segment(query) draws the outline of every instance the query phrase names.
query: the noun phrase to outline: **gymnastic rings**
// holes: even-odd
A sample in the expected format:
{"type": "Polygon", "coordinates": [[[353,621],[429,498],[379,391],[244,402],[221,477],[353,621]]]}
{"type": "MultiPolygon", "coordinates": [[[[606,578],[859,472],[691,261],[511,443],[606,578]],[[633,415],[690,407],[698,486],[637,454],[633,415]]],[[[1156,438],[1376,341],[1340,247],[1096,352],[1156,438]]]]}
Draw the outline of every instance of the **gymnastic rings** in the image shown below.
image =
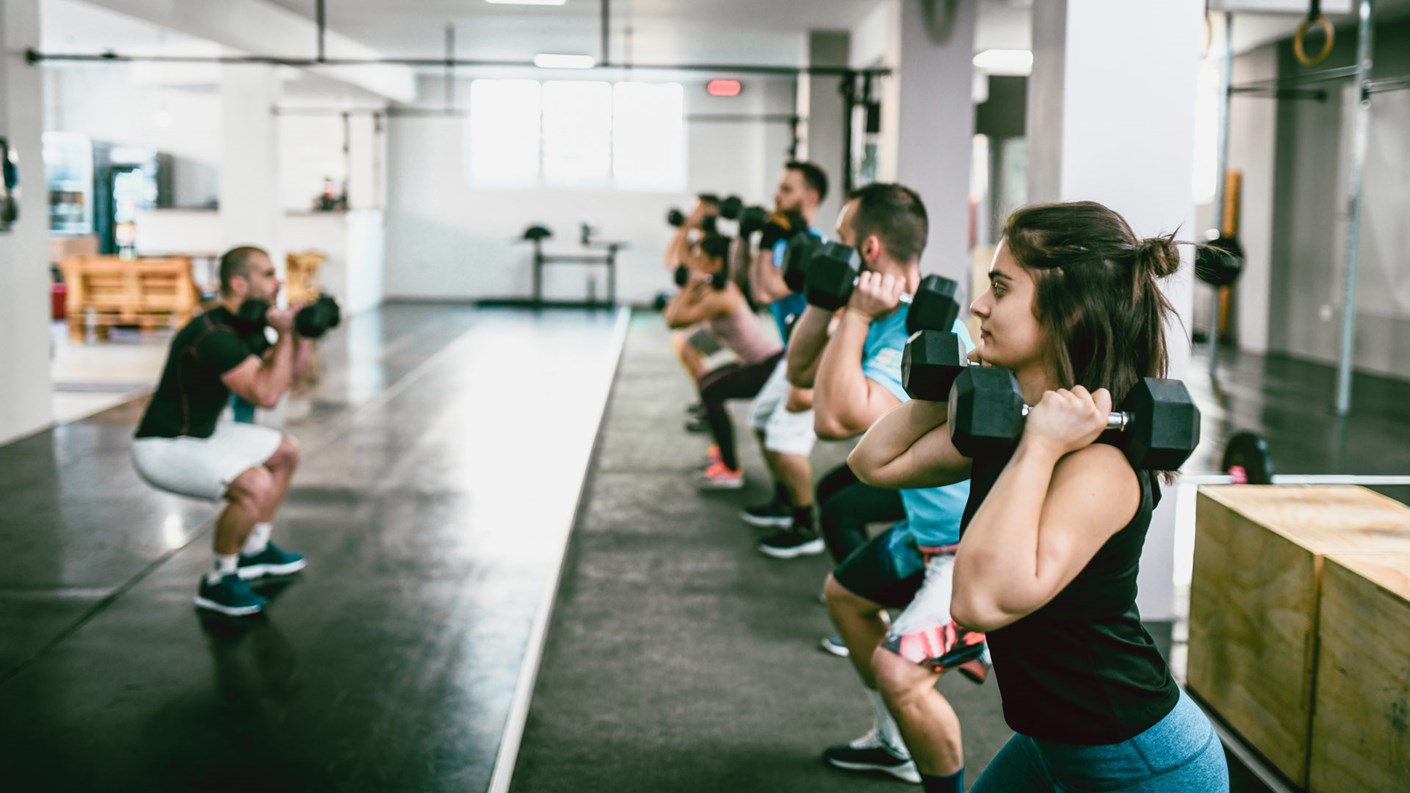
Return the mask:
{"type": "MultiPolygon", "coordinates": [[[[1330,54],[1334,43],[1334,28],[1326,16],[1316,12],[1306,17],[1299,25],[1295,35],[1293,43],[1294,53],[1298,61],[1305,66],[1315,66],[1322,63],[1330,54]],[[1304,39],[1307,32],[1314,27],[1320,27],[1325,35],[1324,43],[1320,51],[1309,58],[1304,46],[1304,39]]],[[[1321,4],[1316,2],[1314,8],[1321,4]]]]}

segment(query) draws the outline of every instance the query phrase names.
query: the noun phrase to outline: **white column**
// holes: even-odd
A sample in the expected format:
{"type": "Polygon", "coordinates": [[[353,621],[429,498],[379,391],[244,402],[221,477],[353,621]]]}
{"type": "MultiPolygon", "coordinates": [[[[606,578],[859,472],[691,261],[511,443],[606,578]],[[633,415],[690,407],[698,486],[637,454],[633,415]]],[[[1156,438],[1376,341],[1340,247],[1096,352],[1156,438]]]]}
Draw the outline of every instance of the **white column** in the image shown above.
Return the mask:
{"type": "MultiPolygon", "coordinates": [[[[1234,287],[1235,338],[1240,349],[1263,353],[1269,348],[1269,306],[1271,290],[1273,227],[1274,216],[1278,101],[1259,97],[1235,97],[1231,106],[1230,168],[1243,171],[1239,236],[1246,258],[1243,273],[1234,287]]],[[[1235,58],[1234,84],[1277,78],[1277,51],[1271,44],[1235,58]]],[[[1205,287],[1195,305],[1209,305],[1209,287],[1205,287]]]]}
{"type": "MultiPolygon", "coordinates": [[[[841,78],[835,75],[806,75],[802,78],[806,85],[807,107],[799,110],[806,119],[806,158],[824,168],[829,178],[829,194],[819,209],[814,224],[829,236],[833,236],[836,218],[843,202],[845,177],[843,171],[844,101],[839,89],[841,78]]],[[[848,63],[848,36],[847,32],[813,31],[809,33],[809,65],[819,67],[845,67],[848,63]]]]}
{"type": "Polygon", "coordinates": [[[279,83],[275,67],[263,65],[233,65],[223,67],[221,80],[222,124],[222,149],[219,196],[222,236],[219,245],[222,250],[239,245],[253,245],[266,249],[282,274],[285,254],[282,232],[283,211],[278,168],[277,127],[272,111],[279,97],[279,83]]]}
{"type": "MultiPolygon", "coordinates": [[[[1192,190],[1195,106],[1199,65],[1204,36],[1202,0],[1171,0],[1159,3],[1131,3],[1126,0],[1053,0],[1033,5],[1033,73],[1028,92],[1029,201],[1096,200],[1116,210],[1144,237],[1179,230],[1181,239],[1196,239],[1192,190]]],[[[1174,616],[1174,492],[1164,499],[1152,522],[1141,564],[1138,604],[1145,619],[1168,620],[1174,616]]],[[[1171,377],[1185,377],[1189,359],[1188,329],[1192,312],[1192,254],[1185,249],[1186,267],[1167,284],[1167,295],[1182,318],[1167,329],[1171,377]]]]}
{"type": "Polygon", "coordinates": [[[41,146],[43,123],[42,77],[40,69],[24,62],[25,48],[39,45],[39,0],[5,0],[0,5],[0,121],[0,133],[18,154],[21,176],[19,217],[9,231],[0,231],[0,374],[0,444],[42,429],[52,421],[49,335],[50,285],[47,240],[48,235],[47,196],[41,146]]]}
{"type": "Polygon", "coordinates": [[[895,74],[887,81],[893,84],[882,100],[893,105],[892,112],[882,111],[895,123],[895,170],[885,169],[881,172],[917,191],[926,205],[931,229],[921,269],[954,279],[962,285],[962,305],[968,305],[967,293],[970,280],[969,210],[968,206],[974,115],[972,98],[973,46],[977,14],[977,0],[957,0],[951,3],[924,3],[905,0],[892,15],[898,27],[892,37],[894,51],[889,59],[895,74]]]}

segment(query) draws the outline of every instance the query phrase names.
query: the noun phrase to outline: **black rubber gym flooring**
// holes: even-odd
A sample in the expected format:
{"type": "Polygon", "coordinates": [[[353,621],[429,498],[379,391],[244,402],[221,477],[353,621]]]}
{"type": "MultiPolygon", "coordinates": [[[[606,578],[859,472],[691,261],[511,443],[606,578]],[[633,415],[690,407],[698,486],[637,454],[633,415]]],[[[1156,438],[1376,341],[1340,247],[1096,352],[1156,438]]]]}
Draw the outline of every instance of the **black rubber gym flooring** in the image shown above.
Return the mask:
{"type": "MultiPolygon", "coordinates": [[[[766,496],[759,455],[744,431],[745,404],[735,410],[751,482],[745,491],[702,495],[689,484],[706,441],[680,429],[692,389],[671,358],[659,314],[634,316],[603,425],[598,429],[617,350],[613,315],[574,311],[520,312],[439,305],[391,305],[354,317],[323,343],[323,382],[290,402],[288,429],[304,443],[305,459],[276,528],[276,540],[311,557],[303,576],[269,590],[276,598],[266,619],[249,622],[200,619],[189,603],[198,574],[207,567],[214,506],[157,493],[138,481],[126,456],[140,401],[0,448],[0,790],[482,791],[512,775],[515,791],[638,790],[730,791],[904,789],[899,783],[833,772],[817,758],[824,745],[853,738],[869,727],[870,713],[847,663],[816,649],[829,624],[816,595],[829,565],[821,556],[779,563],[752,550],[759,533],[736,520],[738,508],[766,496]],[[570,524],[575,525],[521,745],[517,725],[521,666],[536,659],[531,627],[555,577],[570,524]],[[493,768],[501,750],[515,764],[493,768]]],[[[1410,467],[1409,385],[1358,375],[1353,419],[1331,418],[1332,369],[1281,358],[1225,355],[1216,392],[1196,359],[1189,382],[1205,413],[1205,444],[1187,468],[1210,471],[1230,430],[1248,427],[1267,433],[1281,472],[1405,473],[1410,467]]],[[[941,682],[963,719],[971,782],[1006,737],[993,680],[981,688],[959,679],[941,682]]],[[[822,443],[814,457],[817,475],[845,457],[847,445],[822,443]]],[[[1235,790],[1263,790],[1235,767],[1235,790]]]]}

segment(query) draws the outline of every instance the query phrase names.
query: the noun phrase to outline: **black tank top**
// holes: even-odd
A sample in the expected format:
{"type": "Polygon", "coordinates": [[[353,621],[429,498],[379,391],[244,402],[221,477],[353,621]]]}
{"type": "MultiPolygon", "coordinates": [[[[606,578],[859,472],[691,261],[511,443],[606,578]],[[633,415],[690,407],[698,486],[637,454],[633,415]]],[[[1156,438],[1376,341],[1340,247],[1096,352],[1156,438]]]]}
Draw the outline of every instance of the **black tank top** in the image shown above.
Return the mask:
{"type": "MultiPolygon", "coordinates": [[[[1137,471],[1141,492],[1140,506],[1130,523],[1110,538],[1072,582],[1042,608],[1005,627],[986,633],[1002,698],[1005,721],[1016,732],[1039,739],[1072,744],[1094,745],[1117,743],[1138,735],[1167,715],[1178,701],[1179,691],[1150,635],[1144,628],[1135,602],[1140,555],[1153,510],[1160,496],[1155,472],[1137,471]]],[[[961,536],[1008,461],[1008,454],[994,458],[973,460],[970,496],[961,523],[961,536]]]]}

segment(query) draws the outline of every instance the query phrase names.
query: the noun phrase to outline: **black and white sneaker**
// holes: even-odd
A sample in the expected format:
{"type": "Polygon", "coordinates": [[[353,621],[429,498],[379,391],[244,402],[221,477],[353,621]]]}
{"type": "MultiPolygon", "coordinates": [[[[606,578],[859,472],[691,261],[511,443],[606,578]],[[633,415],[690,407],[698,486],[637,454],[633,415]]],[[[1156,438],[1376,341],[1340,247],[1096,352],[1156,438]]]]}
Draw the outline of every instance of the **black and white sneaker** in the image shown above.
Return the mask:
{"type": "Polygon", "coordinates": [[[816,555],[825,552],[825,543],[816,533],[810,530],[799,531],[791,528],[775,532],[761,542],[756,547],[762,553],[773,558],[788,559],[806,555],[816,555]]]}
{"type": "Polygon", "coordinates": [[[761,528],[787,528],[792,526],[793,521],[791,508],[776,499],[766,503],[747,507],[739,513],[742,521],[749,525],[761,528]]]}
{"type": "Polygon", "coordinates": [[[837,768],[852,771],[884,773],[913,784],[920,784],[921,778],[914,762],[909,756],[900,753],[885,744],[874,727],[869,733],[847,744],[828,747],[823,754],[824,761],[837,768]]]}

